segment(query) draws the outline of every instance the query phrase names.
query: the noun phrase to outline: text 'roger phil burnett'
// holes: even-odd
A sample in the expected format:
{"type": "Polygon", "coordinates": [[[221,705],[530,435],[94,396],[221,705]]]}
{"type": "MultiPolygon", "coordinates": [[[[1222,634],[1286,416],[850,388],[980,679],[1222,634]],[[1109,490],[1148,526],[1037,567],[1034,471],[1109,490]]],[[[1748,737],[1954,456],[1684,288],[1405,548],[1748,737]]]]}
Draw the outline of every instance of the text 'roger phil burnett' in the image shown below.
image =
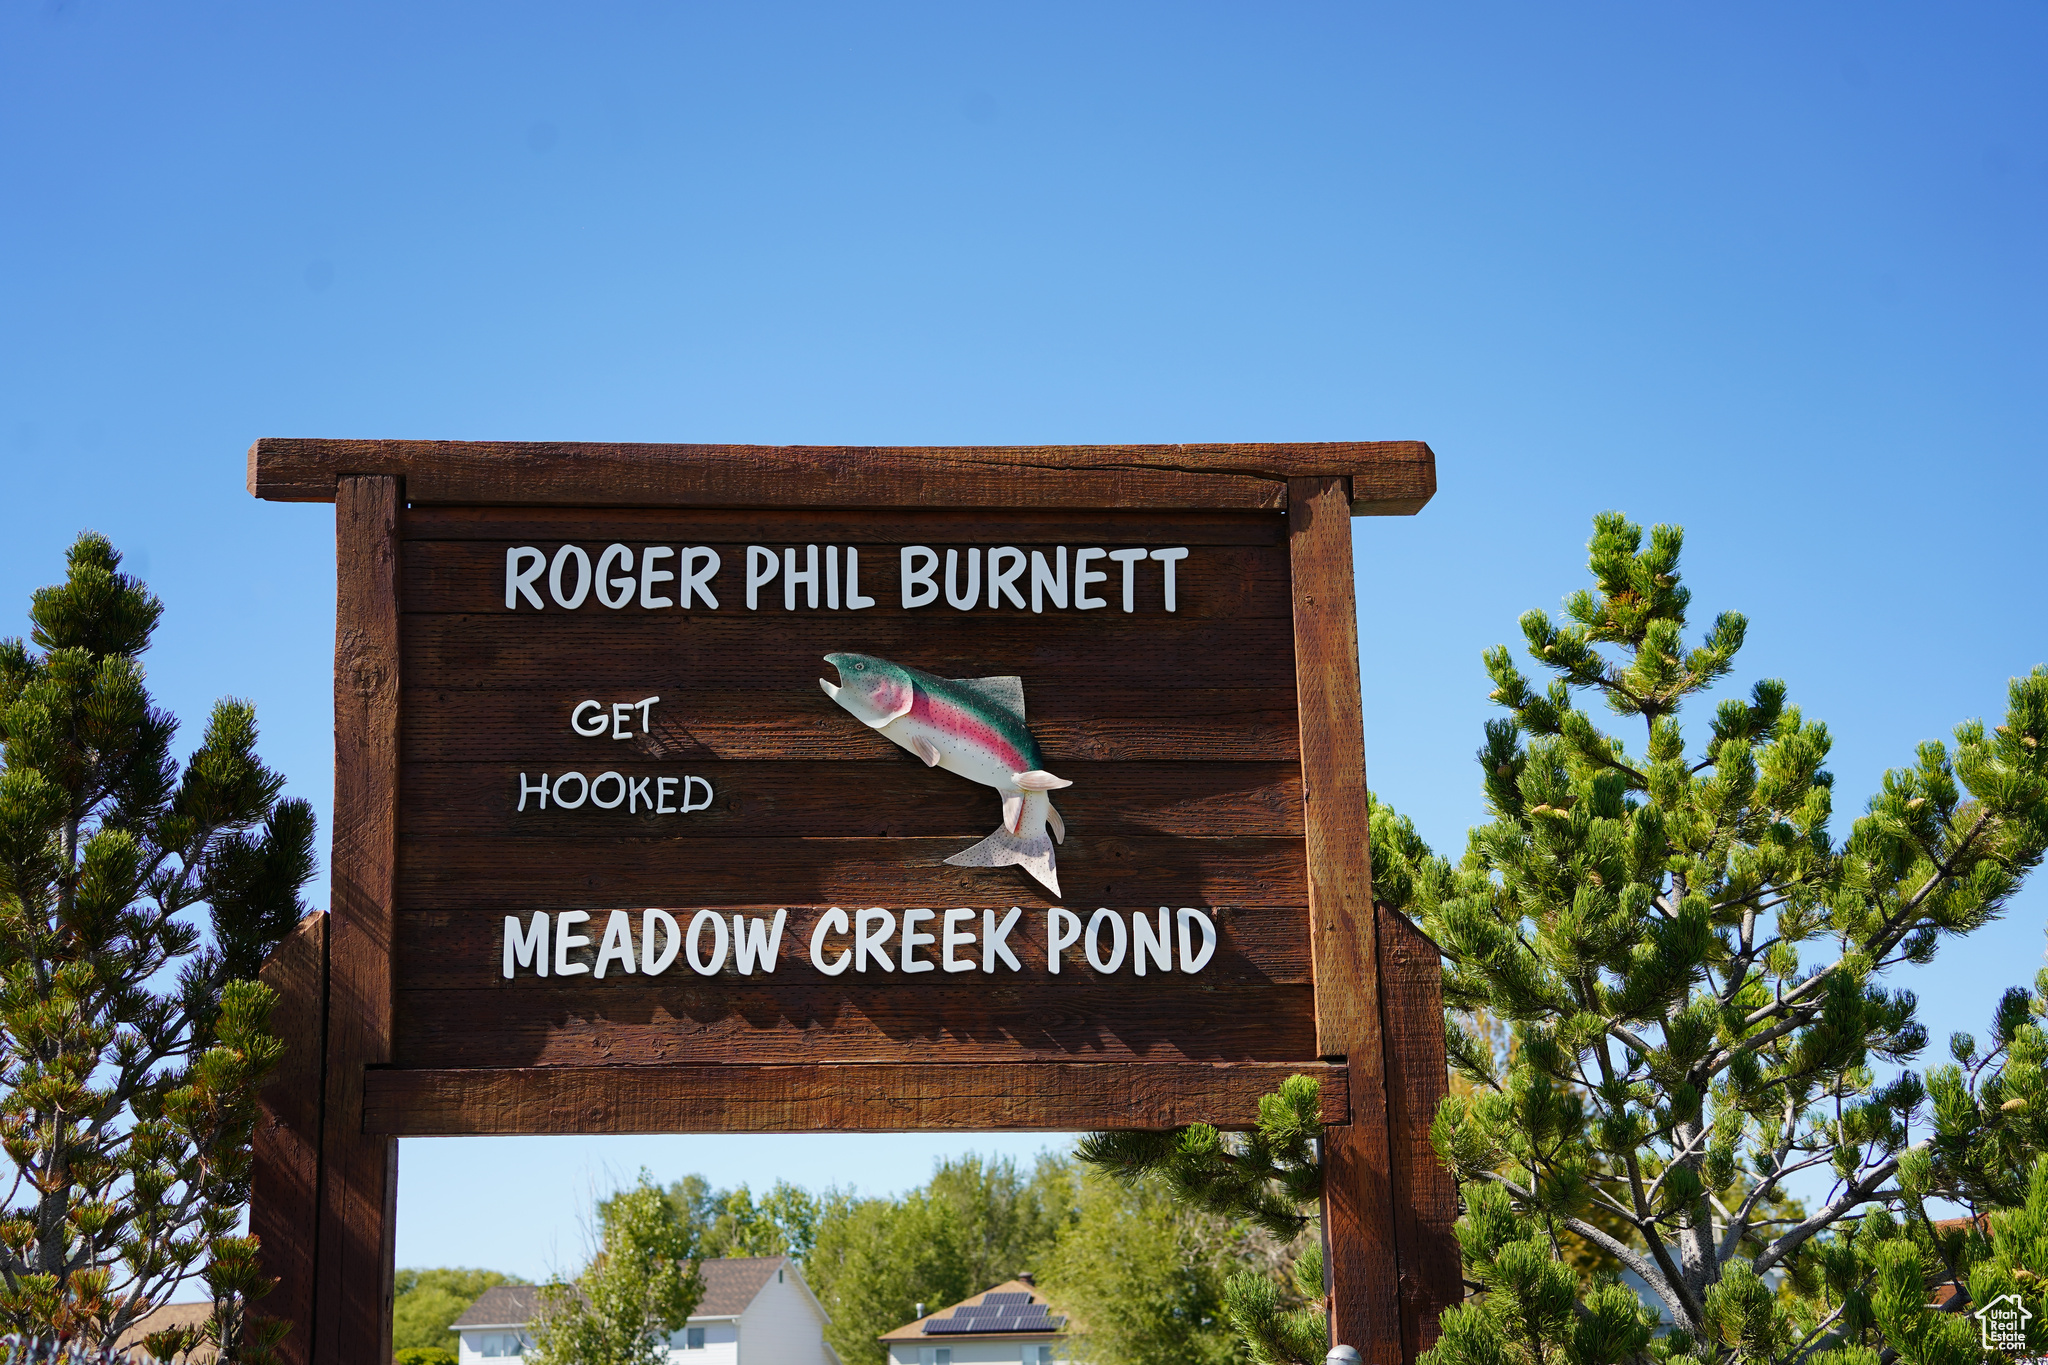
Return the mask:
{"type": "MultiPolygon", "coordinates": [[[[1171,614],[1178,610],[1177,565],[1189,556],[1187,547],[1074,547],[1060,545],[1026,550],[1012,546],[994,546],[984,550],[903,545],[895,556],[901,608],[910,611],[943,602],[954,610],[1097,610],[1119,605],[1124,614],[1137,611],[1141,591],[1171,614]]],[[[515,546],[506,551],[504,605],[507,610],[578,610],[590,602],[608,608],[718,610],[731,601],[732,583],[714,588],[725,565],[719,551],[709,546],[631,546],[615,543],[594,554],[571,543],[549,552],[538,546],[515,546]]],[[[746,546],[742,598],[749,612],[780,601],[782,610],[863,610],[879,601],[861,590],[862,560],[858,547],[813,544],[800,547],[746,546]]],[[[870,583],[880,588],[875,575],[877,551],[869,551],[870,583]]],[[[878,552],[886,575],[887,550],[878,552]]]]}
{"type": "MultiPolygon", "coordinates": [[[[600,936],[582,931],[596,928],[588,911],[534,912],[527,921],[505,915],[501,974],[508,980],[524,971],[538,977],[660,975],[682,963],[699,976],[719,975],[728,967],[745,976],[775,972],[789,912],[785,907],[768,916],[698,910],[685,925],[667,909],[645,909],[636,927],[632,911],[609,911],[600,936]]],[[[941,970],[948,973],[1023,971],[1018,951],[1032,951],[1016,932],[1024,910],[907,908],[899,913],[879,906],[849,911],[833,905],[820,915],[809,936],[809,965],[829,977],[851,972],[909,976],[941,970]]],[[[1068,952],[1077,948],[1090,969],[1099,974],[1198,973],[1214,958],[1218,941],[1216,921],[1204,909],[1161,907],[1155,912],[1097,909],[1084,921],[1081,913],[1054,906],[1042,913],[1045,970],[1059,975],[1068,952]]]]}

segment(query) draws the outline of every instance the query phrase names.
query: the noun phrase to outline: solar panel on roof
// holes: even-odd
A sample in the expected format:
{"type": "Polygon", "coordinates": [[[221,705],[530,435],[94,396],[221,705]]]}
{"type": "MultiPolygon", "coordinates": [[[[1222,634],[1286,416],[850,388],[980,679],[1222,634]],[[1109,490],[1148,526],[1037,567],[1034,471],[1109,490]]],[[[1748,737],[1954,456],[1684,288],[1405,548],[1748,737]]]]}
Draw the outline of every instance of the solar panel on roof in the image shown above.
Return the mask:
{"type": "Polygon", "coordinates": [[[1028,1304],[1034,1302],[1034,1296],[1027,1292],[1012,1291],[1008,1292],[992,1292],[984,1295],[983,1305],[1014,1304],[1028,1304]]]}

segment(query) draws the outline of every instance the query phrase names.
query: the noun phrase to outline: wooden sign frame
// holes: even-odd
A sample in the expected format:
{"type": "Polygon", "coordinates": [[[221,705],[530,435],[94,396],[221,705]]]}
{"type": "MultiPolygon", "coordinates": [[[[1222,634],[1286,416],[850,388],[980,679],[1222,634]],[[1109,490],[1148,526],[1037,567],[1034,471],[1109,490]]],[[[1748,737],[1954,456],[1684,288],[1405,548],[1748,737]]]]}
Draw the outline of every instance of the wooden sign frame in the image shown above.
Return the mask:
{"type": "Polygon", "coordinates": [[[1372,899],[1350,518],[1415,513],[1435,491],[1434,455],[1420,442],[1072,447],[850,448],[262,439],[249,450],[248,488],[259,499],[334,503],[337,541],[336,750],[330,914],[310,917],[267,967],[291,1042],[307,1040],[265,1092],[251,1219],[280,1287],[266,1308],[293,1321],[286,1359],[339,1365],[388,1360],[397,1137],[454,1134],[1158,1128],[1199,1121],[1240,1128],[1255,1121],[1257,1098],[1297,1071],[1321,1077],[1326,1121],[1324,1222],[1333,1336],[1381,1365],[1412,1358],[1434,1341],[1437,1312],[1461,1298],[1453,1186],[1430,1152],[1426,1130],[1446,1084],[1436,948],[1372,899]],[[400,841],[401,530],[409,509],[444,506],[712,509],[961,509],[1283,513],[1292,623],[1317,1059],[1305,1063],[1171,1060],[615,1065],[427,1069],[395,1066],[394,961],[400,841]]]}

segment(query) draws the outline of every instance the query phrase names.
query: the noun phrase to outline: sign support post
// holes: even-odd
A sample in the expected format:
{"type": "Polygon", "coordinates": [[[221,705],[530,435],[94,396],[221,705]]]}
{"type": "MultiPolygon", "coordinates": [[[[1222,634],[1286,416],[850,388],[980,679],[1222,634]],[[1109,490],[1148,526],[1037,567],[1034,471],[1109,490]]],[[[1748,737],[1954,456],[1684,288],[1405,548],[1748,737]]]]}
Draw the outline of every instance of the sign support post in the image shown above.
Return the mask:
{"type": "Polygon", "coordinates": [[[302,928],[266,969],[310,1054],[266,1091],[251,1206],[294,1365],[357,1365],[389,1359],[398,1137],[498,1133],[1018,1130],[1252,1126],[1259,1097],[1299,1073],[1323,1088],[1327,1286],[1333,1336],[1376,1365],[1414,1359],[1459,1291],[1454,1190],[1426,1141],[1445,1075],[1435,948],[1372,898],[1350,517],[1413,514],[1434,493],[1434,456],[1420,442],[1123,447],[825,448],[264,440],[250,450],[250,489],[258,498],[335,503],[338,565],[332,908],[319,934],[302,928]]]}

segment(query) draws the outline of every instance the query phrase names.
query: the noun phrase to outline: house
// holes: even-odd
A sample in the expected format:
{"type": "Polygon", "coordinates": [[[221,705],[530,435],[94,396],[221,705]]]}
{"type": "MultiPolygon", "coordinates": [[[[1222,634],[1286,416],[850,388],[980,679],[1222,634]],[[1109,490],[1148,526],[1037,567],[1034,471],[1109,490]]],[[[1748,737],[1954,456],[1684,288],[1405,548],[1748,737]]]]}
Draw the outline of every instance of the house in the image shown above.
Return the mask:
{"type": "MultiPolygon", "coordinates": [[[[669,1339],[669,1365],[839,1365],[822,1335],[829,1318],[804,1281],[799,1264],[786,1256],[711,1259],[698,1266],[705,1292],[689,1320],[669,1339]]],[[[539,1289],[529,1286],[500,1286],[490,1289],[451,1325],[459,1336],[460,1365],[520,1365],[532,1342],[531,1326],[539,1307],[539,1289]]]]}
{"type": "Polygon", "coordinates": [[[1054,1313],[1028,1274],[897,1328],[878,1338],[886,1347],[892,1365],[1045,1365],[1070,1358],[1069,1343],[1078,1335],[1067,1317],[1054,1313]]]}

